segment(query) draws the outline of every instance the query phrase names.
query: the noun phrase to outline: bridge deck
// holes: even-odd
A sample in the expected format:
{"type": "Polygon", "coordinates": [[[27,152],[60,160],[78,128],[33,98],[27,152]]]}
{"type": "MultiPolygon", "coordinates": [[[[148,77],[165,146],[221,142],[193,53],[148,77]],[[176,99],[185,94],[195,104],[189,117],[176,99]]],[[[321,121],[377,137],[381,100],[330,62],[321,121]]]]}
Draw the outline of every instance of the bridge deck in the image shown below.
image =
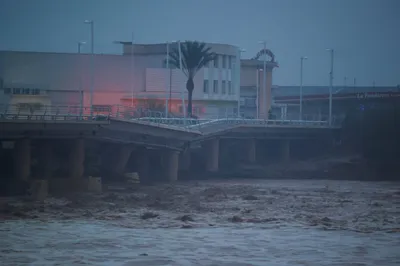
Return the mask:
{"type": "Polygon", "coordinates": [[[117,140],[132,142],[138,139],[148,139],[142,143],[161,145],[167,145],[167,141],[176,141],[176,145],[180,146],[184,142],[208,138],[234,132],[243,134],[247,133],[248,137],[254,137],[254,133],[272,133],[276,134],[283,129],[288,130],[313,132],[317,129],[324,129],[331,130],[339,127],[329,127],[326,121],[272,120],[250,119],[235,118],[201,119],[163,118],[159,113],[155,116],[138,117],[131,111],[121,111],[106,113],[95,113],[87,114],[87,108],[72,106],[49,106],[38,110],[34,109],[25,110],[13,105],[0,108],[0,137],[15,135],[19,136],[25,132],[40,131],[39,135],[43,137],[43,131],[55,135],[67,132],[73,132],[93,137],[96,133],[98,138],[111,141],[117,135],[121,137],[117,140]]]}

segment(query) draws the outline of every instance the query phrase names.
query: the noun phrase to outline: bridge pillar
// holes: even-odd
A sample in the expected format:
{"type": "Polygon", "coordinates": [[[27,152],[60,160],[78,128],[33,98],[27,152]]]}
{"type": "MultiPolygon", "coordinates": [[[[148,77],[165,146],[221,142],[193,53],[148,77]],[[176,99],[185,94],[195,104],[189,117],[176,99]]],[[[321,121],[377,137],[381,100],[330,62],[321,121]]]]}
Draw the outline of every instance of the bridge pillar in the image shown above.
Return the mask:
{"type": "Polygon", "coordinates": [[[180,153],[179,160],[179,166],[180,170],[187,171],[190,169],[191,159],[191,153],[190,149],[189,149],[185,151],[180,153]]]}
{"type": "Polygon", "coordinates": [[[206,151],[206,170],[210,172],[217,172],[219,169],[219,148],[220,142],[219,144],[219,139],[214,139],[207,141],[205,145],[206,151]]]}
{"type": "Polygon", "coordinates": [[[136,155],[137,171],[139,175],[140,181],[140,183],[149,183],[150,179],[149,181],[150,176],[149,174],[150,160],[149,151],[145,148],[141,148],[137,150],[136,155]]]}
{"type": "Polygon", "coordinates": [[[116,156],[115,155],[114,167],[113,171],[117,174],[124,174],[125,169],[128,162],[131,156],[133,149],[134,148],[128,145],[119,145],[116,156]]]}
{"type": "Polygon", "coordinates": [[[286,162],[290,160],[290,140],[282,140],[281,143],[281,159],[286,162]]]}
{"type": "Polygon", "coordinates": [[[84,172],[85,149],[85,144],[83,139],[77,139],[72,141],[70,149],[68,161],[69,171],[69,177],[74,178],[79,178],[83,176],[84,172]]]}
{"type": "Polygon", "coordinates": [[[15,142],[14,151],[14,173],[16,178],[20,180],[24,180],[24,181],[28,180],[31,174],[31,151],[30,140],[28,139],[20,139],[22,140],[18,140],[15,142]]]}
{"type": "Polygon", "coordinates": [[[251,163],[255,163],[256,161],[256,140],[254,139],[250,139],[252,140],[248,140],[246,145],[247,151],[247,162],[251,163]]]}
{"type": "Polygon", "coordinates": [[[178,177],[179,161],[179,152],[174,150],[166,150],[164,156],[164,161],[163,161],[165,169],[166,174],[168,181],[173,182],[177,181],[178,177]]]}
{"type": "Polygon", "coordinates": [[[49,179],[52,177],[53,171],[53,150],[51,145],[48,141],[44,141],[39,143],[39,147],[38,162],[39,168],[38,177],[43,180],[49,179]]]}

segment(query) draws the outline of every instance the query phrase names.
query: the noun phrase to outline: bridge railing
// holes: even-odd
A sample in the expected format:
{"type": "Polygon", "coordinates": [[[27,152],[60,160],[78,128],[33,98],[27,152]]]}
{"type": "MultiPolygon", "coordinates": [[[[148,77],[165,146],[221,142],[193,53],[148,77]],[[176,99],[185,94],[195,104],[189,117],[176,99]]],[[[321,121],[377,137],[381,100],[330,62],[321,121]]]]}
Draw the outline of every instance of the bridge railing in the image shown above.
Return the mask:
{"type": "MultiPolygon", "coordinates": [[[[11,105],[0,105],[0,120],[38,120],[89,121],[108,120],[112,118],[130,121],[144,121],[159,124],[197,129],[219,125],[260,125],[285,126],[322,127],[328,126],[327,117],[304,115],[303,120],[289,119],[255,119],[237,118],[229,116],[220,117],[216,116],[202,119],[193,118],[171,117],[166,118],[163,112],[144,108],[115,105],[96,106],[92,108],[84,106],[68,105],[54,105],[24,104],[15,104],[11,105]]],[[[344,118],[333,116],[333,125],[339,125],[344,118]]]]}
{"type": "Polygon", "coordinates": [[[0,105],[0,120],[8,120],[19,121],[28,120],[33,121],[37,120],[52,121],[91,121],[108,120],[109,118],[108,114],[101,114],[91,113],[91,108],[89,107],[74,106],[64,105],[51,105],[29,104],[13,104],[11,105],[0,105]]]}

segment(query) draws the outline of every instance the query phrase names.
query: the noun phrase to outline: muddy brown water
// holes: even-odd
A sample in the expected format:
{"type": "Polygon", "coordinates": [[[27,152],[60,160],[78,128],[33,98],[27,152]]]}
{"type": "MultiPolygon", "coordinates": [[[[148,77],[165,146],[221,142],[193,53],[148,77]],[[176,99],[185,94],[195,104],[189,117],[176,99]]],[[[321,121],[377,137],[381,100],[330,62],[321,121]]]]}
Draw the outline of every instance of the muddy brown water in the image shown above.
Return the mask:
{"type": "Polygon", "coordinates": [[[10,203],[14,208],[2,217],[0,225],[0,265],[198,265],[400,265],[400,183],[297,180],[233,180],[235,181],[191,182],[179,184],[144,187],[134,191],[111,191],[98,195],[73,195],[63,198],[48,198],[45,203],[28,203],[15,200],[10,203]]]}

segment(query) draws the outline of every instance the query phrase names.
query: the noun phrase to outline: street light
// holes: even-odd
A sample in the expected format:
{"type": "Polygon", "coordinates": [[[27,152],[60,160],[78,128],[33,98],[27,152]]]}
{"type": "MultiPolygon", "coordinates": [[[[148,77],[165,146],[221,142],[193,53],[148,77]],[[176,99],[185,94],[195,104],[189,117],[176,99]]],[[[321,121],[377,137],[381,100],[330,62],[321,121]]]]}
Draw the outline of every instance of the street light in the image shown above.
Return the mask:
{"type": "Polygon", "coordinates": [[[256,118],[259,119],[259,72],[264,70],[260,69],[259,68],[257,65],[256,76],[256,118]]]}
{"type": "Polygon", "coordinates": [[[263,100],[263,110],[262,110],[265,116],[267,115],[268,110],[266,110],[267,103],[266,102],[266,56],[265,52],[266,48],[266,41],[261,41],[258,43],[263,44],[263,50],[264,54],[263,61],[263,89],[264,93],[262,95],[263,97],[262,102],[263,100]]]}
{"type": "Polygon", "coordinates": [[[134,105],[134,85],[135,79],[134,74],[135,70],[134,59],[134,34],[132,31],[131,53],[131,72],[132,70],[131,77],[131,105],[132,109],[134,105]]]}
{"type": "MultiPolygon", "coordinates": [[[[80,99],[81,97],[80,102],[80,116],[82,116],[83,112],[83,99],[84,97],[82,87],[82,80],[81,73],[79,73],[79,85],[80,99]]],[[[81,47],[87,43],[85,41],[81,41],[79,42],[78,43],[78,54],[82,53],[81,52],[81,47]]]]}
{"type": "Polygon", "coordinates": [[[166,91],[165,108],[165,117],[168,118],[169,114],[169,100],[170,92],[169,92],[171,88],[170,87],[171,79],[169,63],[169,43],[167,40],[166,45],[166,74],[168,77],[166,80],[166,91]]]}
{"type": "Polygon", "coordinates": [[[94,21],[92,20],[85,20],[84,23],[90,25],[91,39],[91,78],[90,97],[90,110],[91,118],[93,115],[93,100],[94,82],[94,21]]]}
{"type": "Polygon", "coordinates": [[[326,51],[329,51],[331,56],[330,76],[329,96],[329,120],[328,122],[330,127],[332,124],[332,99],[333,81],[333,75],[334,57],[334,49],[329,48],[331,49],[326,49],[326,51]]]}
{"type": "Polygon", "coordinates": [[[299,96],[300,103],[300,120],[303,120],[303,64],[304,60],[307,60],[308,58],[304,56],[300,57],[300,93],[299,91],[300,97],[299,96]]]}
{"type": "MultiPolygon", "coordinates": [[[[241,115],[240,114],[240,98],[241,100],[240,93],[240,79],[239,77],[238,92],[237,91],[238,96],[238,100],[237,113],[238,119],[241,115]]],[[[240,50],[239,48],[239,74],[238,74],[240,78],[240,76],[241,62],[242,54],[242,53],[246,52],[246,50],[241,48],[240,50]]],[[[236,79],[235,84],[237,80],[238,79],[236,79]]],[[[235,72],[237,72],[236,70],[235,72]]]]}

